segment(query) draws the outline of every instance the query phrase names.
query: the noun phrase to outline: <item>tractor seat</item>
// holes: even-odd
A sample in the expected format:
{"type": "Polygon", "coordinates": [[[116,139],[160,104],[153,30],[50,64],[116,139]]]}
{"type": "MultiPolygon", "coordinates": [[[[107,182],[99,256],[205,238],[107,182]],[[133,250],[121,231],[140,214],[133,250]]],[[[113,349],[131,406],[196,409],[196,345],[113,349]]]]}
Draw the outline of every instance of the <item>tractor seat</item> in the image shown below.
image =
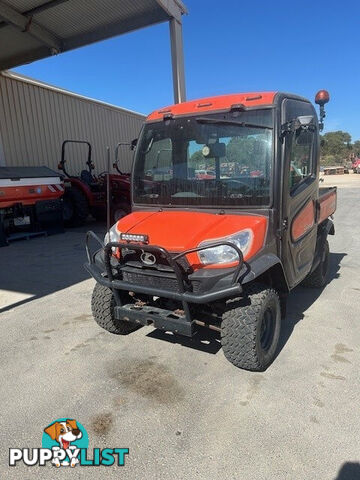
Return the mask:
{"type": "Polygon", "coordinates": [[[80,180],[84,183],[90,188],[92,192],[103,192],[104,190],[104,184],[96,180],[91,174],[88,170],[83,170],[80,175],[80,180]]]}
{"type": "Polygon", "coordinates": [[[81,181],[85,183],[90,186],[90,185],[94,183],[94,179],[90,172],[87,170],[82,170],[80,176],[81,181]]]}

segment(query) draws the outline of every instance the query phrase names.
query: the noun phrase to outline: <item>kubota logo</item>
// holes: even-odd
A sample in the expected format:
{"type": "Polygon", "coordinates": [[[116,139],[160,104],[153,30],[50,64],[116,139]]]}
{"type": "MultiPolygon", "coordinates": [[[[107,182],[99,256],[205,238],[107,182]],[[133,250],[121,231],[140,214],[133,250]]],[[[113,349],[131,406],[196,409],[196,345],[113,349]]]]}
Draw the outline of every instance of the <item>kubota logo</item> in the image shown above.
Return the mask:
{"type": "Polygon", "coordinates": [[[142,251],[140,258],[143,263],[147,265],[154,265],[156,262],[156,258],[152,253],[148,252],[142,251]]]}

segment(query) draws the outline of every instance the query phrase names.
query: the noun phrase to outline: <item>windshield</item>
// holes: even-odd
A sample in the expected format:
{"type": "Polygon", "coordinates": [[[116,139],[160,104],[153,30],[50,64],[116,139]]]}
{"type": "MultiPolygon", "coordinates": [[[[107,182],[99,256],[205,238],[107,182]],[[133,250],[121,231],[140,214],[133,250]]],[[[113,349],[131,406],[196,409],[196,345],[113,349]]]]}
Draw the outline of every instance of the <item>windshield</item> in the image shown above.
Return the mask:
{"type": "Polygon", "coordinates": [[[137,149],[134,170],[133,197],[136,204],[171,206],[264,206],[270,204],[270,187],[273,151],[273,119],[272,110],[264,109],[249,111],[176,118],[145,125],[137,149]]]}

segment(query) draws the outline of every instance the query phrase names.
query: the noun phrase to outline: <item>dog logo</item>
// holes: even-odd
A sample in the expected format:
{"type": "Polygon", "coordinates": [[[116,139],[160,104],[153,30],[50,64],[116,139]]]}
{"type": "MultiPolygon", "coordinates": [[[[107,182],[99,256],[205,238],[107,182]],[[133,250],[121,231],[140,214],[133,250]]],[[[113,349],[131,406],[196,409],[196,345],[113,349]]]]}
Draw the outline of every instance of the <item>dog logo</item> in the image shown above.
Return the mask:
{"type": "Polygon", "coordinates": [[[129,453],[129,448],[93,448],[90,453],[88,448],[89,442],[88,434],[82,424],[74,419],[64,418],[59,418],[44,428],[42,436],[42,448],[23,448],[13,447],[9,448],[9,466],[14,467],[19,463],[22,463],[29,467],[38,465],[43,466],[50,464],[58,468],[62,466],[73,467],[80,466],[92,467],[107,466],[116,466],[121,467],[125,466],[125,458],[129,453]]]}
{"type": "Polygon", "coordinates": [[[156,258],[152,253],[148,252],[146,252],[142,250],[142,253],[140,257],[141,261],[146,265],[154,265],[156,262],[156,258]]]}
{"type": "Polygon", "coordinates": [[[56,467],[60,467],[62,465],[70,465],[70,467],[74,467],[79,461],[77,457],[68,454],[78,451],[81,448],[87,448],[88,444],[88,437],[84,428],[80,423],[73,419],[59,419],[52,423],[44,429],[43,440],[43,447],[50,448],[54,451],[59,452],[62,450],[67,453],[67,459],[64,461],[60,461],[60,454],[59,457],[54,456],[52,462],[56,467]]]}

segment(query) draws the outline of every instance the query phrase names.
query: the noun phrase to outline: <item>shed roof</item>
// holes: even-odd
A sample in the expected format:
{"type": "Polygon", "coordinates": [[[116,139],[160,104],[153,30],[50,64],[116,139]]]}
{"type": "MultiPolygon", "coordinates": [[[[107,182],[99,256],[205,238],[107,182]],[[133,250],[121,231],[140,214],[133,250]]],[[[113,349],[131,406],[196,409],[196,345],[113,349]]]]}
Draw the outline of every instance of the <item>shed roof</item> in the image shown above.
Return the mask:
{"type": "Polygon", "coordinates": [[[181,20],[181,15],[188,12],[181,0],[29,0],[0,0],[0,71],[56,54],[74,49],[97,41],[102,40],[143,27],[175,18],[181,20]]]}

